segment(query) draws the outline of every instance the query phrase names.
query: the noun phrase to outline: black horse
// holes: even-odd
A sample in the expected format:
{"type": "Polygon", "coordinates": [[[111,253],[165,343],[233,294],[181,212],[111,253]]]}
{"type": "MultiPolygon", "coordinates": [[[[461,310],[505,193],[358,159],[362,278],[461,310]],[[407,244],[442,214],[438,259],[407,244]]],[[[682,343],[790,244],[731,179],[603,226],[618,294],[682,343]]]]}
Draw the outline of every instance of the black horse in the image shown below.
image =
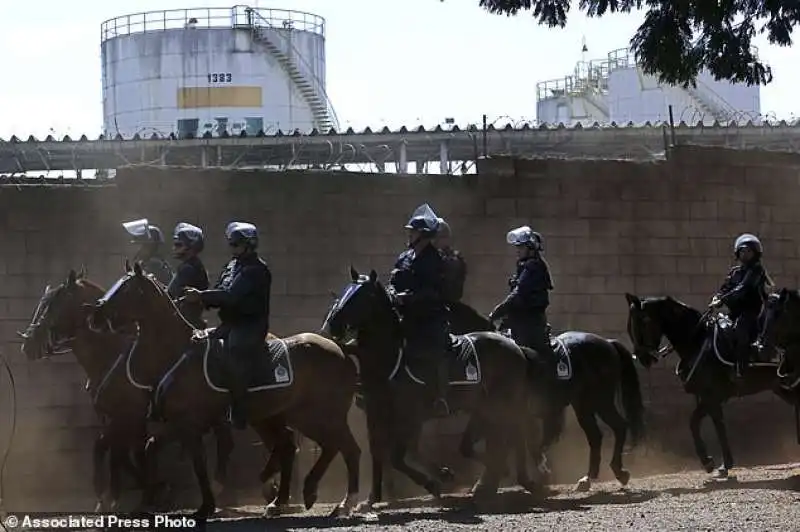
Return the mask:
{"type": "MultiPolygon", "coordinates": [[[[406,464],[406,456],[409,445],[415,442],[422,424],[430,415],[425,384],[417,375],[419,368],[407,364],[402,354],[402,337],[399,318],[389,295],[374,270],[363,276],[351,268],[351,281],[330,309],[322,328],[339,342],[345,342],[352,333],[357,337],[358,348],[354,352],[360,357],[360,375],[368,426],[372,459],[372,488],[368,504],[382,502],[383,467],[388,458],[391,465],[436,497],[441,495],[441,479],[406,464]]],[[[528,481],[524,450],[520,451],[527,402],[530,397],[528,364],[524,350],[502,335],[491,332],[477,332],[455,338],[454,350],[459,354],[453,357],[451,365],[451,386],[448,399],[451,407],[480,418],[487,437],[486,470],[474,489],[476,499],[495,494],[505,470],[505,462],[512,447],[516,450],[518,482],[528,489],[533,487],[528,481]]]]}
{"type": "MultiPolygon", "coordinates": [[[[590,447],[588,474],[577,481],[577,490],[584,491],[590,489],[592,480],[598,479],[602,447],[602,433],[597,425],[597,415],[614,431],[615,443],[610,466],[617,480],[624,486],[630,480],[630,473],[622,467],[622,454],[629,429],[634,446],[644,434],[642,394],[633,355],[620,341],[603,338],[590,332],[568,331],[555,337],[554,349],[570,370],[562,379],[557,378],[556,364],[552,363],[548,381],[545,385],[550,391],[549,401],[543,413],[544,430],[541,446],[532,453],[533,460],[544,460],[548,448],[556,441],[562,429],[565,409],[571,404],[590,447]],[[617,390],[621,391],[622,403],[626,416],[622,416],[616,407],[615,400],[617,390]]],[[[471,330],[495,330],[489,319],[462,302],[451,306],[450,322],[454,334],[462,334],[471,330]]],[[[472,421],[468,426],[461,443],[461,453],[470,457],[472,447],[479,436],[480,428],[472,421]]],[[[546,463],[539,462],[540,471],[546,472],[546,463]]]]}
{"type": "Polygon", "coordinates": [[[681,358],[676,371],[686,391],[696,397],[697,403],[690,419],[690,427],[696,452],[704,469],[718,479],[726,479],[734,463],[725,424],[722,406],[730,397],[751,395],[765,391],[775,391],[778,383],[776,363],[752,362],[741,382],[735,379],[734,366],[733,333],[730,321],[723,315],[712,316],[711,311],[703,313],[669,296],[641,298],[628,293],[626,297],[629,306],[628,331],[634,347],[634,353],[644,367],[648,368],[662,357],[673,351],[681,358]],[[706,416],[711,417],[722,451],[723,464],[714,472],[715,461],[709,454],[700,433],[701,423],[706,416]],[[671,347],[661,348],[662,338],[666,338],[671,347]]]}
{"type": "MultiPolygon", "coordinates": [[[[774,356],[778,351],[783,354],[777,372],[781,387],[775,392],[788,402],[798,406],[797,398],[800,391],[800,326],[800,291],[783,288],[768,297],[764,309],[761,329],[758,338],[757,345],[763,357],[768,356],[774,356]]],[[[798,426],[798,435],[800,440],[800,426],[798,426]]]]}

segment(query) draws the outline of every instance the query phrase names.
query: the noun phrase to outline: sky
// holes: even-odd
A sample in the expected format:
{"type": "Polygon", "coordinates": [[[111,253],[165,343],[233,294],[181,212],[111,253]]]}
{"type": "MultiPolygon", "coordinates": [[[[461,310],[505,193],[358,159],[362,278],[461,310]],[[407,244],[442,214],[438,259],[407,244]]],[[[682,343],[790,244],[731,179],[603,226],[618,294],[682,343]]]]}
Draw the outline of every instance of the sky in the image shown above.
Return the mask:
{"type": "MultiPolygon", "coordinates": [[[[536,82],[567,76],[580,58],[583,38],[589,50],[587,59],[604,57],[612,50],[625,47],[643,18],[642,12],[591,19],[574,12],[565,30],[538,26],[529,15],[510,17],[492,15],[478,7],[478,0],[287,0],[283,2],[251,1],[252,7],[293,9],[315,13],[327,19],[327,91],[342,125],[355,128],[435,125],[451,117],[459,124],[478,123],[483,114],[500,124],[536,118],[536,82]]],[[[102,129],[100,27],[103,20],[131,13],[155,10],[207,7],[230,7],[219,1],[138,0],[134,2],[89,0],[40,0],[29,6],[23,2],[4,2],[0,10],[0,42],[2,71],[7,76],[0,85],[0,138],[36,136],[43,139],[47,134],[97,137],[102,129]]],[[[797,49],[772,47],[761,37],[757,42],[761,55],[772,65],[776,81],[761,90],[761,113],[788,119],[793,117],[800,70],[796,68],[800,55],[797,49]]]]}

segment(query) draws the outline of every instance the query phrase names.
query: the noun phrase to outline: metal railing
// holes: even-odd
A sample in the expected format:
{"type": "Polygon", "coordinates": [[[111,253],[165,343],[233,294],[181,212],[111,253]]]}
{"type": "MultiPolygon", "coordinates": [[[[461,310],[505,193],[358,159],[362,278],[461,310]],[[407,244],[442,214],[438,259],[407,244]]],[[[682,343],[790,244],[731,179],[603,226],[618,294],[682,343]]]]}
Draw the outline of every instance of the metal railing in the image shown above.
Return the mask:
{"type": "Polygon", "coordinates": [[[264,8],[252,8],[241,4],[232,7],[216,8],[197,8],[154,11],[125,15],[104,21],[101,25],[101,42],[121,36],[178,29],[195,28],[201,29],[218,28],[234,28],[248,25],[247,9],[251,9],[259,19],[268,23],[270,27],[310,32],[325,37],[325,19],[317,15],[299,11],[264,8]]]}
{"type": "MultiPolygon", "coordinates": [[[[310,77],[314,84],[316,89],[322,97],[329,113],[333,128],[338,130],[339,126],[338,118],[331,102],[327,95],[324,85],[317,75],[315,71],[303,54],[294,45],[291,39],[286,36],[284,31],[271,31],[267,36],[267,38],[275,36],[282,40],[288,50],[292,52],[291,60],[297,60],[305,69],[308,77],[310,77]]],[[[258,10],[253,10],[255,17],[252,26],[255,31],[262,29],[279,30],[283,29],[288,30],[289,28],[278,26],[274,26],[270,20],[262,17],[258,10]]]]}

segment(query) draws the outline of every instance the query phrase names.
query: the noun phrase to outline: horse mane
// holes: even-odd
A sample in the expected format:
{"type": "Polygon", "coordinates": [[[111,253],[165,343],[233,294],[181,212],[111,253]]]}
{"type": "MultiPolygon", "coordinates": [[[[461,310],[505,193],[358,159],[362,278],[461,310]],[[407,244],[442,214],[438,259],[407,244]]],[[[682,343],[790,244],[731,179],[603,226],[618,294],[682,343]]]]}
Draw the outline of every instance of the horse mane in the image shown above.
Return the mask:
{"type": "Polygon", "coordinates": [[[168,303],[169,307],[176,317],[192,330],[196,327],[188,321],[182,313],[174,300],[169,295],[161,284],[157,281],[153,275],[143,273],[142,277],[148,281],[153,286],[154,286],[158,294],[168,303]]]}
{"type": "Polygon", "coordinates": [[[642,307],[645,308],[649,305],[653,305],[664,328],[664,331],[670,336],[678,336],[687,341],[692,342],[696,340],[704,333],[701,327],[697,327],[704,313],[687,304],[670,296],[658,296],[642,299],[642,307]]]}
{"type": "Polygon", "coordinates": [[[84,277],[85,278],[80,278],[76,280],[76,284],[82,287],[86,287],[95,289],[102,293],[107,291],[97,283],[89,279],[84,277]]]}

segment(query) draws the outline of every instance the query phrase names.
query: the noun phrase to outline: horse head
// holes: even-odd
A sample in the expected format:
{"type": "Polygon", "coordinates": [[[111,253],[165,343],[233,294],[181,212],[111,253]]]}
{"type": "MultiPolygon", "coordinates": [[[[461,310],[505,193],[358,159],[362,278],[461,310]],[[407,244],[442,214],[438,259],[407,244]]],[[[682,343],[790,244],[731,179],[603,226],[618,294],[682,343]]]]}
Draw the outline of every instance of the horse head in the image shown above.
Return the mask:
{"type": "Polygon", "coordinates": [[[56,288],[46,287],[33,315],[32,319],[25,331],[17,333],[24,339],[21,349],[28,359],[34,360],[53,355],[61,355],[71,352],[71,341],[83,330],[87,329],[87,316],[86,307],[104,291],[87,279],[85,269],[80,271],[70,270],[66,280],[56,288]]]}
{"type": "Polygon", "coordinates": [[[690,347],[694,348],[702,324],[701,313],[685,304],[669,296],[641,298],[629,293],[625,293],[629,308],[627,328],[634,348],[634,353],[644,367],[648,368],[672,350],[661,348],[661,342],[665,338],[670,342],[680,356],[683,356],[683,348],[690,347]]]}
{"type": "Polygon", "coordinates": [[[761,327],[758,337],[757,343],[759,350],[762,354],[772,354],[777,347],[786,350],[787,356],[790,356],[792,350],[787,348],[794,344],[800,344],[800,337],[797,333],[796,325],[800,319],[800,293],[796,290],[791,290],[787,288],[783,288],[778,291],[769,295],[764,305],[761,318],[761,327]]]}
{"type": "Polygon", "coordinates": [[[168,296],[150,275],[145,274],[140,263],[136,262],[110,289],[97,300],[91,314],[91,321],[98,324],[102,323],[106,324],[111,332],[116,332],[124,330],[156,316],[159,300],[163,298],[170,300],[168,296]]]}
{"type": "Polygon", "coordinates": [[[351,266],[350,270],[351,282],[346,285],[339,296],[333,302],[328,312],[321,328],[322,332],[337,341],[343,342],[373,322],[378,305],[385,306],[391,306],[388,294],[378,279],[378,274],[373,268],[368,275],[361,275],[351,266]]]}

